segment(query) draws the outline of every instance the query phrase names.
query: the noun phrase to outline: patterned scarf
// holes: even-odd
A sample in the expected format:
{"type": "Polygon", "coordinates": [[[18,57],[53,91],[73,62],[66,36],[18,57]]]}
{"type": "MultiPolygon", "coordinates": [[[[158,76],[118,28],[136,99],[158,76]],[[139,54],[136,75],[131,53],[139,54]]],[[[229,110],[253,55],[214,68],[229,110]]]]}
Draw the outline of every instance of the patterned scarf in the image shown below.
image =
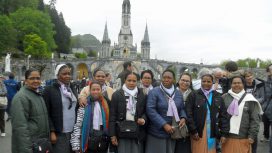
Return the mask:
{"type": "MultiPolygon", "coordinates": [[[[90,95],[88,98],[88,104],[85,108],[85,110],[83,122],[82,126],[81,145],[82,152],[85,152],[88,148],[88,139],[90,131],[91,129],[92,131],[93,111],[92,113],[94,105],[91,104],[95,102],[94,101],[90,95]]],[[[106,100],[105,100],[103,96],[100,96],[99,98],[99,102],[100,104],[102,117],[103,129],[106,134],[108,132],[109,122],[109,107],[106,100]]]]}

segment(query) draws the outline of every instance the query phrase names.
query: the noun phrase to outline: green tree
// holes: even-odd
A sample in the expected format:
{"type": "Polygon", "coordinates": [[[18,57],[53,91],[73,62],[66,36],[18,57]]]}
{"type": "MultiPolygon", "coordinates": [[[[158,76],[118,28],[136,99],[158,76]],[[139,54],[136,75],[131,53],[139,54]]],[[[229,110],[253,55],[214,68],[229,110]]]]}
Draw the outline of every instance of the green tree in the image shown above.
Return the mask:
{"type": "Polygon", "coordinates": [[[57,46],[56,51],[59,53],[69,53],[70,51],[70,45],[71,31],[70,29],[65,23],[62,13],[58,14],[57,9],[56,11],[55,7],[48,7],[48,12],[51,18],[52,23],[56,26],[54,26],[54,31],[57,33],[54,35],[54,39],[55,41],[57,46]]]}
{"type": "Polygon", "coordinates": [[[97,51],[94,50],[90,50],[88,56],[91,57],[97,57],[98,55],[97,56],[97,51]]]}
{"type": "Polygon", "coordinates": [[[39,4],[39,0],[1,0],[0,3],[0,12],[1,14],[10,15],[8,14],[12,13],[21,8],[28,8],[37,9],[39,4]]]}
{"type": "Polygon", "coordinates": [[[6,16],[4,15],[0,15],[0,55],[7,52],[10,52],[11,49],[15,48],[16,40],[16,36],[14,28],[13,28],[11,20],[6,16]]]}
{"type": "Polygon", "coordinates": [[[74,48],[81,48],[82,46],[81,42],[80,37],[79,35],[75,36],[72,36],[71,39],[71,47],[74,48]]]}
{"type": "Polygon", "coordinates": [[[51,51],[56,48],[56,45],[53,36],[55,33],[53,30],[53,25],[51,22],[49,15],[40,11],[31,9],[29,8],[22,8],[11,14],[10,16],[14,26],[17,32],[17,36],[18,42],[17,46],[19,50],[23,50],[23,42],[25,35],[32,34],[36,34],[42,38],[47,44],[47,48],[50,52],[51,51]]]}
{"type": "Polygon", "coordinates": [[[87,54],[83,53],[76,53],[74,54],[76,58],[82,59],[86,59],[87,58],[87,54]]]}
{"type": "Polygon", "coordinates": [[[47,50],[47,46],[46,42],[41,39],[37,34],[28,34],[30,35],[25,35],[23,43],[24,49],[25,54],[30,55],[34,58],[38,59],[49,58],[50,58],[51,54],[51,52],[47,50]]]}

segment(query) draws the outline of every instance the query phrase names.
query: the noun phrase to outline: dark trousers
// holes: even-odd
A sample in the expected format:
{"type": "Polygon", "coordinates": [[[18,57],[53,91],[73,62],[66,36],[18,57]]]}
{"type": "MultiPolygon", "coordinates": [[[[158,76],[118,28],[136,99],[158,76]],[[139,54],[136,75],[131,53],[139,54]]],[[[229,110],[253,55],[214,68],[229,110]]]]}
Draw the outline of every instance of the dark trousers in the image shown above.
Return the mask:
{"type": "Polygon", "coordinates": [[[71,132],[67,133],[56,133],[57,137],[57,141],[55,145],[54,143],[52,146],[53,148],[53,153],[73,153],[70,143],[71,136],[71,132]]]}
{"type": "Polygon", "coordinates": [[[180,152],[185,153],[191,153],[191,142],[190,137],[185,138],[176,140],[175,153],[182,153],[180,152]]]}
{"type": "Polygon", "coordinates": [[[8,100],[8,104],[6,110],[7,113],[10,118],[10,111],[12,100],[8,100]]]}
{"type": "Polygon", "coordinates": [[[0,109],[0,127],[1,133],[5,133],[5,118],[4,120],[5,114],[5,109],[0,109]]]}
{"type": "Polygon", "coordinates": [[[254,140],[254,143],[251,145],[252,149],[252,153],[257,153],[257,149],[258,139],[257,136],[254,140]]]}
{"type": "Polygon", "coordinates": [[[263,114],[262,119],[264,125],[264,129],[263,134],[266,139],[269,139],[270,135],[270,122],[268,118],[267,118],[265,114],[263,114]]]}

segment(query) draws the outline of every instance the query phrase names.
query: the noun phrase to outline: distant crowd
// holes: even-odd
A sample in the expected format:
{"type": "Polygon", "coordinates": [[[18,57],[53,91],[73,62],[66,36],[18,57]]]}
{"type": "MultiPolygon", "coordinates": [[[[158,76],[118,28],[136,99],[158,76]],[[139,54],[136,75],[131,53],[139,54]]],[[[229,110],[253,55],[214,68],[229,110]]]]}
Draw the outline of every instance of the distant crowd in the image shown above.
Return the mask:
{"type": "Polygon", "coordinates": [[[231,60],[225,66],[225,70],[218,68],[212,69],[204,68],[199,71],[197,79],[193,80],[191,74],[185,71],[177,79],[174,70],[167,69],[162,72],[160,80],[155,80],[153,72],[149,70],[143,70],[140,74],[134,73],[131,61],[123,63],[123,71],[119,74],[114,83],[111,80],[111,74],[101,69],[95,69],[90,80],[85,77],[81,80],[71,81],[71,70],[67,64],[58,64],[55,70],[56,79],[46,81],[45,85],[41,86],[42,80],[40,72],[31,68],[25,72],[25,79],[23,83],[19,83],[14,79],[14,75],[10,73],[7,79],[0,75],[0,124],[1,136],[5,138],[5,122],[11,121],[12,129],[12,153],[256,153],[258,143],[269,143],[270,153],[272,153],[272,141],[270,130],[272,119],[272,63],[266,67],[267,79],[263,80],[255,77],[253,72],[249,70],[239,70],[237,64],[231,60]],[[263,136],[258,138],[261,121],[264,123],[263,136]],[[4,119],[6,111],[8,115],[7,121],[4,119]]]}

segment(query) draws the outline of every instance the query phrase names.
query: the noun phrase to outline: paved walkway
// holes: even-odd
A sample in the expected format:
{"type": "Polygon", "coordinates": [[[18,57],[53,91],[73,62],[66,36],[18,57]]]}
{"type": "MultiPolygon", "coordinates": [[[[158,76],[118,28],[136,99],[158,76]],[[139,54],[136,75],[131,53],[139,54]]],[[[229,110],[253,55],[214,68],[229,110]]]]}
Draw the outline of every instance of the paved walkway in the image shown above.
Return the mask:
{"type": "MultiPolygon", "coordinates": [[[[6,122],[6,137],[0,137],[0,152],[3,153],[11,153],[11,126],[10,121],[8,122],[6,122]]],[[[265,142],[265,143],[259,141],[258,144],[258,148],[257,153],[269,153],[269,142],[265,142]]],[[[262,134],[263,128],[261,123],[261,129],[259,133],[259,139],[262,138],[262,134]]]]}

